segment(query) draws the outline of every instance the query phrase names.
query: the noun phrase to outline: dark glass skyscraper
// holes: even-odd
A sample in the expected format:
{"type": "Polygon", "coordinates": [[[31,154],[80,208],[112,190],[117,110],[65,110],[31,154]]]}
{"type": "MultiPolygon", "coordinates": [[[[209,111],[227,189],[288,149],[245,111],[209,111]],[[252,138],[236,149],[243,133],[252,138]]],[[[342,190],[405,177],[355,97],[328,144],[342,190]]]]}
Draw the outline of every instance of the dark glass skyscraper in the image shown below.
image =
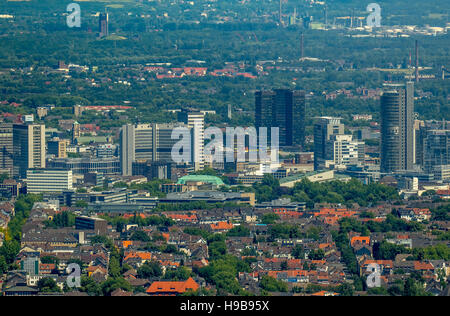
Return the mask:
{"type": "Polygon", "coordinates": [[[4,173],[11,177],[13,170],[13,127],[12,123],[0,123],[0,173],[4,173]]]}
{"type": "Polygon", "coordinates": [[[412,170],[414,159],[414,99],[414,82],[408,82],[405,84],[388,84],[384,86],[384,91],[381,99],[381,172],[389,173],[404,170],[412,170]]]}
{"type": "Polygon", "coordinates": [[[279,127],[279,136],[280,146],[303,146],[305,139],[305,114],[306,110],[305,99],[305,92],[297,90],[277,89],[278,90],[261,91],[255,92],[255,123],[257,130],[260,127],[267,127],[269,133],[271,127],[279,127]]]}
{"type": "Polygon", "coordinates": [[[100,13],[99,18],[99,36],[101,37],[105,37],[109,35],[109,17],[108,13],[100,13]]]}

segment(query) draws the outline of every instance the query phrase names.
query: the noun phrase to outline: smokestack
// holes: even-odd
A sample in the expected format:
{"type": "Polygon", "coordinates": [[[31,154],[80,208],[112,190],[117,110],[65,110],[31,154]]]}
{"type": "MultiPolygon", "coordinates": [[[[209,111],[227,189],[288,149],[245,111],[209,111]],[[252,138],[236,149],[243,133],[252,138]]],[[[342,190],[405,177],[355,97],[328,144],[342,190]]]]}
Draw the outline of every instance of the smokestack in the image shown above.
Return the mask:
{"type": "Polygon", "coordinates": [[[415,72],[415,81],[418,82],[419,82],[419,47],[418,40],[416,40],[415,43],[415,55],[416,59],[415,72]]]}
{"type": "Polygon", "coordinates": [[[279,5],[279,19],[280,25],[283,25],[282,16],[282,0],[280,0],[279,5]]]}
{"type": "Polygon", "coordinates": [[[303,60],[304,56],[304,35],[302,32],[301,37],[301,60],[303,60]]]}

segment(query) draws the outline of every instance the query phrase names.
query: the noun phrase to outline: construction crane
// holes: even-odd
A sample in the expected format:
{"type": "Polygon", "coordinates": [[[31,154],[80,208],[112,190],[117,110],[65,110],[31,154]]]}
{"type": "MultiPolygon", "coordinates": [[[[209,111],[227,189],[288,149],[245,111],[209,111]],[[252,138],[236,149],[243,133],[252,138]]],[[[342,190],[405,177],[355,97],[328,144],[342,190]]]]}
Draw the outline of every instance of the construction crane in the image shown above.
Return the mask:
{"type": "Polygon", "coordinates": [[[256,32],[252,32],[253,35],[257,43],[258,41],[259,43],[259,41],[255,33],[256,32]]]}
{"type": "Polygon", "coordinates": [[[240,33],[236,33],[236,35],[240,38],[243,43],[245,42],[245,41],[241,34],[240,33]]]}

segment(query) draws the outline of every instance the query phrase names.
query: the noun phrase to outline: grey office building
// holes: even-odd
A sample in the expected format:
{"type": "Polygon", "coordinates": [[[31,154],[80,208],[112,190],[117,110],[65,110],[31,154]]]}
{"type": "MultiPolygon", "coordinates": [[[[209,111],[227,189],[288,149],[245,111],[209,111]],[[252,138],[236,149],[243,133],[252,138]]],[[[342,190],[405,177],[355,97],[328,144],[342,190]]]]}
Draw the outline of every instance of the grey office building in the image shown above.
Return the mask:
{"type": "Polygon", "coordinates": [[[329,151],[327,151],[327,145],[334,135],[344,135],[345,130],[344,128],[344,124],[341,123],[341,118],[331,117],[321,117],[316,119],[314,126],[314,170],[318,170],[323,169],[326,160],[330,160],[334,158],[328,155],[330,155],[329,151]]]}
{"type": "Polygon", "coordinates": [[[31,124],[13,124],[13,150],[14,162],[13,173],[14,177],[23,179],[26,178],[26,173],[28,169],[39,168],[46,168],[45,161],[45,125],[31,124]]]}
{"type": "Polygon", "coordinates": [[[255,124],[258,131],[260,127],[267,127],[269,135],[268,139],[270,142],[270,127],[279,127],[279,141],[280,146],[304,146],[305,138],[305,115],[306,113],[305,92],[299,90],[277,89],[266,91],[257,91],[255,94],[255,124]]]}
{"type": "Polygon", "coordinates": [[[120,162],[118,158],[102,158],[104,159],[89,157],[83,158],[55,158],[47,161],[47,167],[49,168],[67,170],[72,170],[73,174],[85,174],[98,172],[104,174],[116,174],[120,173],[120,162]]]}
{"type": "Polygon", "coordinates": [[[0,174],[2,173],[6,174],[11,178],[13,171],[13,125],[10,123],[0,123],[0,174]]]}
{"type": "MultiPolygon", "coordinates": [[[[145,162],[150,161],[154,162],[159,161],[172,162],[172,157],[171,153],[173,146],[179,141],[171,138],[173,129],[177,127],[187,127],[186,125],[180,124],[145,124],[133,125],[129,124],[122,127],[120,135],[120,162],[122,173],[122,175],[127,176],[133,175],[133,162],[145,162]]],[[[189,146],[188,141],[185,146],[189,146]]]]}
{"type": "Polygon", "coordinates": [[[386,84],[381,99],[381,172],[388,173],[405,170],[410,170],[413,168],[414,156],[414,82],[408,82],[405,84],[386,84]]]}
{"type": "Polygon", "coordinates": [[[450,169],[450,130],[429,130],[426,134],[424,141],[424,170],[429,174],[435,173],[438,167],[443,168],[450,169]]]}

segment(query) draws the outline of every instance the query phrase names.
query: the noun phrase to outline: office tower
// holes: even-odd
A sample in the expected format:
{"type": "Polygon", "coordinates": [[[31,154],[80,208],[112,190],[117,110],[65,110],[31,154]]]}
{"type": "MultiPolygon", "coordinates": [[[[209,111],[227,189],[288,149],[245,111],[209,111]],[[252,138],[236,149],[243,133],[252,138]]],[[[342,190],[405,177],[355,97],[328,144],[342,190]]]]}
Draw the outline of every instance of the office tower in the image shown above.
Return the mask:
{"type": "Polygon", "coordinates": [[[440,129],[442,130],[428,130],[424,139],[424,147],[423,151],[424,155],[424,171],[429,174],[435,174],[435,180],[445,180],[450,178],[450,130],[440,129]]]}
{"type": "Polygon", "coordinates": [[[79,123],[75,121],[72,126],[72,140],[75,144],[76,139],[80,137],[81,137],[81,127],[79,123]]]}
{"type": "Polygon", "coordinates": [[[425,131],[426,131],[424,122],[419,120],[415,120],[414,123],[413,144],[413,151],[414,149],[413,157],[414,161],[413,162],[414,164],[419,166],[423,166],[423,147],[424,143],[425,131]]]}
{"type": "MultiPolygon", "coordinates": [[[[122,173],[124,175],[133,175],[133,162],[154,162],[159,161],[172,162],[172,147],[179,141],[171,138],[173,129],[180,126],[184,126],[181,124],[143,124],[133,125],[129,124],[123,126],[120,133],[120,161],[122,173]]],[[[187,141],[186,146],[190,145],[187,141]]]]}
{"type": "Polygon", "coordinates": [[[4,173],[11,177],[13,172],[13,125],[10,123],[0,123],[0,174],[4,173]]]}
{"type": "Polygon", "coordinates": [[[84,110],[84,109],[85,108],[80,105],[75,105],[73,108],[74,113],[75,117],[77,117],[81,116],[84,110]]]}
{"type": "Polygon", "coordinates": [[[31,124],[27,125],[13,124],[13,148],[14,162],[13,175],[17,178],[25,178],[27,169],[40,168],[45,168],[45,125],[31,124]]]}
{"type": "Polygon", "coordinates": [[[343,166],[363,164],[364,162],[365,149],[364,142],[353,141],[353,135],[332,135],[326,145],[326,167],[331,165],[338,166],[343,166]]]}
{"type": "Polygon", "coordinates": [[[99,36],[102,37],[107,37],[109,34],[109,14],[107,13],[100,13],[99,18],[99,36]]]}
{"type": "Polygon", "coordinates": [[[73,189],[73,185],[72,170],[50,169],[31,169],[26,172],[27,177],[26,181],[27,185],[27,192],[30,193],[39,194],[45,192],[61,192],[73,189]]]}
{"type": "Polygon", "coordinates": [[[255,93],[255,124],[258,131],[260,127],[264,127],[268,128],[268,140],[270,143],[270,127],[279,127],[279,142],[280,146],[304,146],[305,134],[305,114],[306,110],[305,95],[304,91],[283,89],[271,91],[259,91],[255,93]]]}
{"type": "Polygon", "coordinates": [[[381,98],[381,172],[389,173],[404,170],[411,170],[413,166],[414,156],[413,142],[414,124],[414,82],[408,82],[405,84],[388,84],[384,86],[384,91],[381,98]]]}
{"type": "Polygon", "coordinates": [[[316,120],[314,127],[314,169],[319,170],[325,167],[325,160],[332,160],[327,154],[327,145],[334,135],[344,135],[344,124],[341,123],[341,118],[329,117],[321,117],[316,120]]]}
{"type": "Polygon", "coordinates": [[[202,170],[204,169],[204,122],[205,114],[197,110],[187,108],[183,108],[179,113],[178,118],[179,121],[187,125],[191,130],[191,135],[192,149],[191,151],[192,157],[191,161],[195,171],[202,170]]]}
{"type": "Polygon", "coordinates": [[[53,155],[57,158],[66,158],[67,156],[67,148],[69,141],[67,140],[63,140],[56,138],[47,142],[47,152],[49,155],[53,155]]]}

